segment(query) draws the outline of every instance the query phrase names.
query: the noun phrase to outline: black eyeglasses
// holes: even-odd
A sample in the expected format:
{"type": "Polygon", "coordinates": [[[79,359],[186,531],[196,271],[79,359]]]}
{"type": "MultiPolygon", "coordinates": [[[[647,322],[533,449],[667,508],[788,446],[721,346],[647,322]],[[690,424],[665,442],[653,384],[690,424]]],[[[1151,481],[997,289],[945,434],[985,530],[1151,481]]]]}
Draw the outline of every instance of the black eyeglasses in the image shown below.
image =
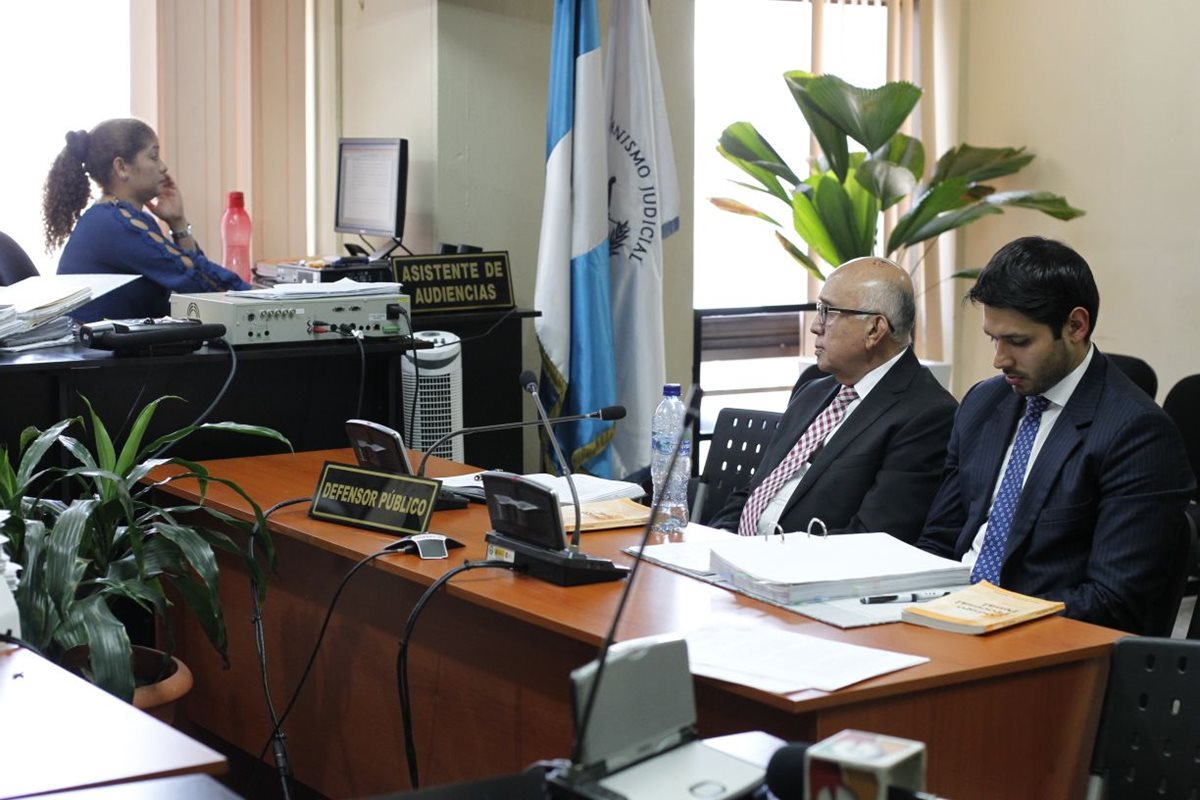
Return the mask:
{"type": "Polygon", "coordinates": [[[893,328],[887,316],[878,311],[870,310],[835,307],[822,302],[816,302],[816,312],[819,320],[822,326],[826,326],[830,313],[837,314],[864,316],[872,316],[877,315],[883,317],[889,328],[893,328]]]}

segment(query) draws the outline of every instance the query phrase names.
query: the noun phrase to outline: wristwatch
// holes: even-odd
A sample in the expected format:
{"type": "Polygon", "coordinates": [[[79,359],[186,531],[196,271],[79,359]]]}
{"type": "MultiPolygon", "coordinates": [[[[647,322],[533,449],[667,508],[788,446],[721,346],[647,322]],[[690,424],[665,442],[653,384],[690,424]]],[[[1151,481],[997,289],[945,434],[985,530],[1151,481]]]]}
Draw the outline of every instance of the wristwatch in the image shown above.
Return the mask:
{"type": "Polygon", "coordinates": [[[172,239],[177,242],[181,240],[192,236],[193,230],[193,226],[189,222],[183,230],[171,230],[172,239]]]}

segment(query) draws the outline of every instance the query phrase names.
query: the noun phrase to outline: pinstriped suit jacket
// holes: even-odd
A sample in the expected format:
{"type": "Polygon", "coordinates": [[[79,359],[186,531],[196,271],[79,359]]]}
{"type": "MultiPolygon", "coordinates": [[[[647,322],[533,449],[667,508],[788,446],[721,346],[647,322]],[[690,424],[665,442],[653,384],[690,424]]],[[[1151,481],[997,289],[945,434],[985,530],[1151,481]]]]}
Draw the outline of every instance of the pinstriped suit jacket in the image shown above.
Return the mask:
{"type": "MultiPolygon", "coordinates": [[[[1183,511],[1195,487],[1182,439],[1167,415],[1099,351],[1048,436],[1026,479],[1006,544],[1000,579],[1002,587],[1026,594],[1064,601],[1068,617],[1142,634],[1169,634],[1174,600],[1185,571],[1189,535],[1183,511]]],[[[960,560],[990,512],[991,499],[1003,458],[1022,412],[1022,399],[998,376],[975,385],[961,403],[950,440],[945,475],[917,546],[960,560]]]]}
{"type": "MultiPolygon", "coordinates": [[[[815,457],[784,508],[780,523],[786,531],[804,530],[814,515],[826,523],[831,533],[883,531],[912,544],[921,533],[923,521],[939,483],[956,402],[908,348],[815,457]]],[[[734,493],[709,524],[735,532],[743,509],[751,493],[785,457],[816,417],[832,400],[841,386],[830,376],[794,388],[793,396],[750,484],[734,493]]]]}

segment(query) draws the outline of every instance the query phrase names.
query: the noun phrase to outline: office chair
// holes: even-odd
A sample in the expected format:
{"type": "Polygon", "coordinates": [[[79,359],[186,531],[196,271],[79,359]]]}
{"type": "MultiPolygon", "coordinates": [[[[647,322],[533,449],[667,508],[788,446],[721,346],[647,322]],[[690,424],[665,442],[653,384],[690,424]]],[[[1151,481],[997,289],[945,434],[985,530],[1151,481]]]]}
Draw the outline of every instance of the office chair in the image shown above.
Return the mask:
{"type": "Polygon", "coordinates": [[[779,424],[782,413],[736,408],[724,408],[719,413],[715,424],[703,474],[700,478],[692,505],[691,520],[704,523],[724,506],[731,492],[748,484],[756,471],[766,447],[779,424]]]}
{"type": "MultiPolygon", "coordinates": [[[[1161,406],[1180,431],[1194,476],[1200,476],[1200,374],[1183,377],[1171,388],[1161,406]]],[[[1192,579],[1187,590],[1188,594],[1197,593],[1196,579],[1200,577],[1200,544],[1193,547],[1189,562],[1189,574],[1192,579]]],[[[1200,531],[1200,484],[1187,510],[1193,530],[1200,531]]],[[[1193,614],[1193,628],[1197,628],[1196,617],[1200,615],[1193,614]]],[[[1200,638],[1200,628],[1195,631],[1200,638]]]]}
{"type": "Polygon", "coordinates": [[[1103,797],[1107,800],[1142,800],[1153,797],[1183,798],[1200,796],[1200,770],[1196,770],[1196,754],[1200,745],[1200,641],[1151,637],[1131,637],[1119,640],[1113,647],[1109,677],[1092,762],[1088,798],[1103,797]]]}
{"type": "Polygon", "coordinates": [[[1152,399],[1156,397],[1158,382],[1156,374],[1152,367],[1145,361],[1135,356],[1122,355],[1107,353],[1108,358],[1128,377],[1152,399]]]}
{"type": "Polygon", "coordinates": [[[38,271],[27,254],[16,241],[0,231],[0,286],[9,286],[25,278],[39,275],[38,271]]]}

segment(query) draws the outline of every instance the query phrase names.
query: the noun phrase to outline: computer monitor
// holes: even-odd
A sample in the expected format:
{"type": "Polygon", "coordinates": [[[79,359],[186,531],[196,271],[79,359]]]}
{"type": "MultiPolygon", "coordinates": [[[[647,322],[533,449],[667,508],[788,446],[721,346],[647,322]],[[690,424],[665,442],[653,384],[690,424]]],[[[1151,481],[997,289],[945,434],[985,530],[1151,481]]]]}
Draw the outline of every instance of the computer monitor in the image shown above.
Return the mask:
{"type": "Polygon", "coordinates": [[[402,242],[404,230],[408,166],[408,141],[401,138],[340,138],[338,147],[339,151],[335,222],[336,232],[387,237],[387,241],[370,255],[372,260],[384,258],[402,242]]]}

